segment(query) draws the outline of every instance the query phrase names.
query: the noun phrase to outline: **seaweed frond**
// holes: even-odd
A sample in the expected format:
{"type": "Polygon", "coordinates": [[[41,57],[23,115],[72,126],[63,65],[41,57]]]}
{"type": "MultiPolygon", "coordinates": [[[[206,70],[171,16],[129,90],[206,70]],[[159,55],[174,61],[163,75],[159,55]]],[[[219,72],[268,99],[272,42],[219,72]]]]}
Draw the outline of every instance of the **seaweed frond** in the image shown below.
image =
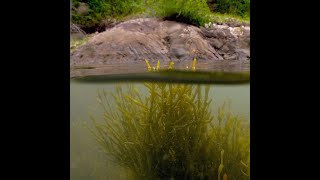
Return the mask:
{"type": "Polygon", "coordinates": [[[250,179],[248,172],[250,151],[249,130],[242,119],[232,113],[227,105],[219,106],[217,114],[212,111],[213,106],[211,97],[209,95],[210,87],[202,85],[159,83],[145,83],[142,89],[138,89],[130,84],[125,88],[118,86],[115,93],[111,94],[111,97],[105,93],[99,93],[99,103],[103,108],[103,117],[102,121],[92,118],[95,131],[95,137],[106,154],[108,158],[124,168],[129,169],[139,179],[220,179],[220,175],[224,174],[223,179],[225,180],[228,174],[229,179],[250,179]],[[110,103],[114,103],[113,107],[110,103]]]}

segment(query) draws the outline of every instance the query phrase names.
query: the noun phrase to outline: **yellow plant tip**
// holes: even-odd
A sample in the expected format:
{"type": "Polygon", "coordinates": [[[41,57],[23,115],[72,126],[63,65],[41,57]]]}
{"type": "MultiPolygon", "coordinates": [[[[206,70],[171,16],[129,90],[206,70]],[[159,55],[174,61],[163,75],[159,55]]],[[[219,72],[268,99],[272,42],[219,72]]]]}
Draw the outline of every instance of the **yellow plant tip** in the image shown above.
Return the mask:
{"type": "Polygon", "coordinates": [[[192,66],[192,70],[195,70],[196,66],[196,63],[197,61],[195,57],[193,60],[192,66]]]}
{"type": "Polygon", "coordinates": [[[145,61],[147,65],[147,70],[150,71],[151,69],[151,67],[148,60],[146,58],[145,61]]]}
{"type": "Polygon", "coordinates": [[[174,62],[172,60],[169,64],[168,70],[169,69],[173,69],[174,65],[174,62]]]}
{"type": "Polygon", "coordinates": [[[156,69],[159,70],[160,68],[160,61],[158,60],[156,69]]]}

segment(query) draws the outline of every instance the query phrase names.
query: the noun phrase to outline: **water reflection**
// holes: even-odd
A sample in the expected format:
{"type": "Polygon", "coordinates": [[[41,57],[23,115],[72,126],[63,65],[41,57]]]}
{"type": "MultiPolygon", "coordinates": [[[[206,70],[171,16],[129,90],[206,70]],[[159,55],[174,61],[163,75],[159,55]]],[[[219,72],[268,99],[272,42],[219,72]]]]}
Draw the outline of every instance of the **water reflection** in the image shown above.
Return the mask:
{"type": "MultiPolygon", "coordinates": [[[[128,62],[123,63],[117,63],[110,65],[99,65],[93,66],[87,67],[89,66],[81,66],[77,67],[73,65],[70,70],[70,75],[72,78],[76,77],[80,77],[94,75],[110,75],[121,74],[126,73],[124,74],[142,73],[147,72],[147,67],[145,62],[134,62],[132,63],[128,62]]],[[[202,72],[230,72],[234,73],[239,72],[250,72],[250,62],[242,61],[197,61],[196,66],[196,70],[202,72]]],[[[185,61],[175,62],[174,67],[175,70],[184,71],[192,70],[193,62],[185,61]]],[[[170,62],[161,62],[161,69],[168,69],[170,62]]],[[[150,61],[151,67],[157,66],[157,61],[150,61]]]]}
{"type": "MultiPolygon", "coordinates": [[[[93,127],[89,128],[95,136],[89,136],[94,137],[99,146],[97,147],[94,141],[87,147],[100,148],[100,153],[89,152],[81,158],[87,158],[88,163],[91,159],[98,159],[92,166],[95,171],[85,173],[92,175],[90,179],[188,179],[250,179],[249,130],[249,120],[232,113],[230,106],[226,104],[219,105],[214,102],[211,90],[212,86],[207,85],[154,83],[144,83],[143,85],[123,84],[114,87],[114,91],[110,89],[100,90],[97,97],[98,107],[102,108],[99,113],[91,116],[93,127]],[[103,170],[111,169],[114,165],[112,172],[103,170]]],[[[85,172],[85,168],[74,167],[82,162],[87,163],[84,159],[75,164],[74,157],[71,161],[71,168],[75,168],[73,179],[78,175],[85,172]]],[[[83,134],[84,137],[76,137],[83,143],[89,138],[88,134],[83,134]]],[[[81,154],[72,150],[71,154],[81,154]]]]}

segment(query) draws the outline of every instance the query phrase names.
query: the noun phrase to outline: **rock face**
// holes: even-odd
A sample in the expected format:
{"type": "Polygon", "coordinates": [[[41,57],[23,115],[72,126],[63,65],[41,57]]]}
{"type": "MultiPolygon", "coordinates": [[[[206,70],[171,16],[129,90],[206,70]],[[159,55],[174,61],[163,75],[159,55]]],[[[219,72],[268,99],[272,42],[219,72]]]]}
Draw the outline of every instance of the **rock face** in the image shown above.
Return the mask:
{"type": "Polygon", "coordinates": [[[172,21],[164,21],[157,19],[150,18],[146,19],[137,19],[124,22],[114,27],[96,35],[90,39],[87,43],[71,53],[70,66],[85,65],[96,65],[109,64],[139,61],[146,59],[153,61],[159,60],[164,61],[191,61],[195,56],[199,60],[209,61],[224,60],[250,60],[250,27],[232,27],[216,25],[206,28],[199,28],[194,26],[172,21]]]}

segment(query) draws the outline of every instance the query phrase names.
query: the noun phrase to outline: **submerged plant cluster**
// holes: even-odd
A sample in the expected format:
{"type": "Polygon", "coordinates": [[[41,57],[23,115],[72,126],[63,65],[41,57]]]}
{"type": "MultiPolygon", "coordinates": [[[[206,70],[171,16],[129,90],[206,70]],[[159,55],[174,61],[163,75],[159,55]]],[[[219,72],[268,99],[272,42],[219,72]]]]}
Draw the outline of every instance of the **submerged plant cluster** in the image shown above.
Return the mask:
{"type": "Polygon", "coordinates": [[[250,142],[249,125],[241,118],[231,113],[225,104],[217,108],[217,113],[212,111],[212,101],[209,97],[210,86],[188,84],[144,83],[147,93],[143,93],[131,84],[125,89],[120,86],[116,87],[116,92],[109,94],[104,90],[98,94],[97,100],[103,109],[103,122],[92,116],[95,128],[92,129],[97,141],[109,158],[117,164],[131,171],[136,179],[216,179],[220,180],[250,179],[250,142]]]}

